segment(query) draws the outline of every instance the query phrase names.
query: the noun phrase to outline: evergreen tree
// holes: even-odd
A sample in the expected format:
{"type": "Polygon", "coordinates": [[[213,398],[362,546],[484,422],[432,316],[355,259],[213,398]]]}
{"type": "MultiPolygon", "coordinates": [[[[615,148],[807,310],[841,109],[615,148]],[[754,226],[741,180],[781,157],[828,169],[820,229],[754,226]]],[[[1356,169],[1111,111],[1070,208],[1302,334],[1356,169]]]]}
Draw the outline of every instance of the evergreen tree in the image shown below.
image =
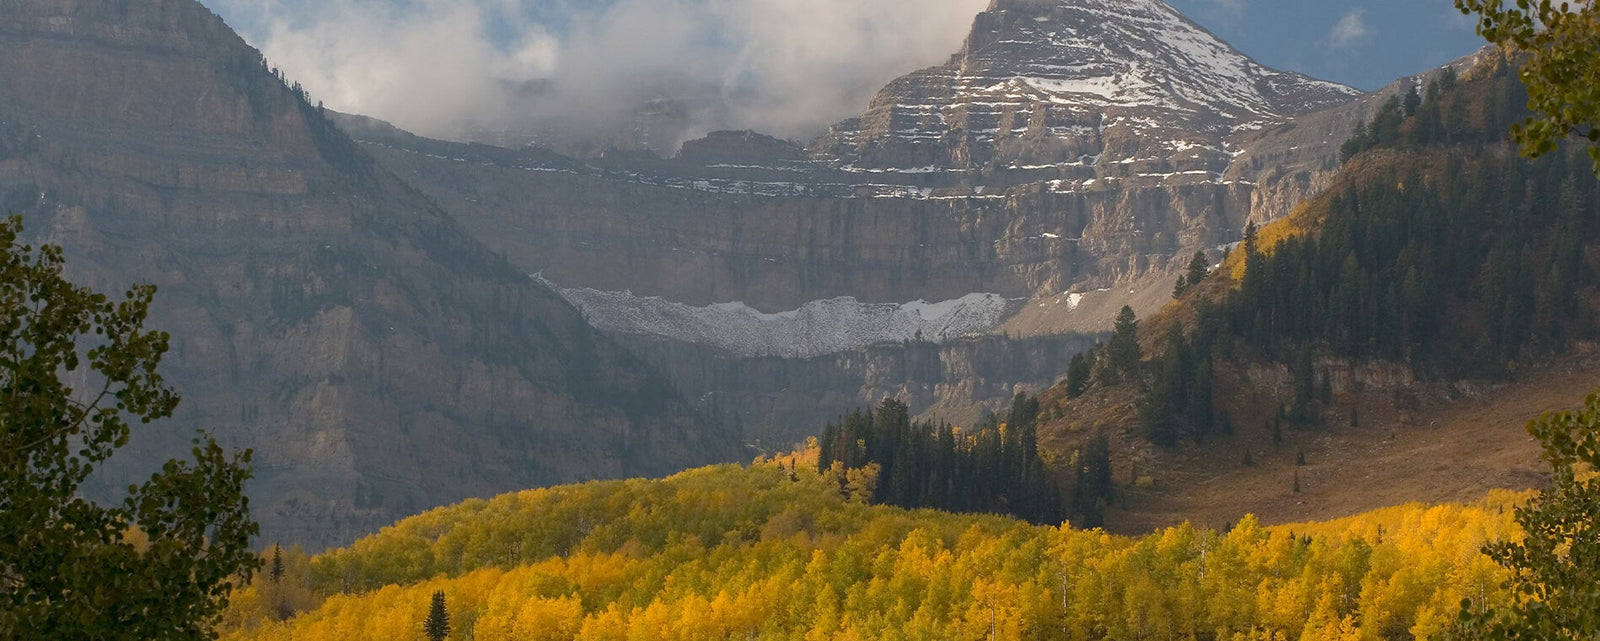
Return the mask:
{"type": "Polygon", "coordinates": [[[1135,371],[1140,361],[1140,353],[1137,334],[1138,321],[1132,307],[1124,305],[1119,312],[1114,324],[1113,333],[1106,347],[1105,354],[1106,365],[1102,368],[1107,384],[1115,385],[1122,377],[1135,371]]]}
{"type": "Polygon", "coordinates": [[[1197,251],[1188,265],[1186,272],[1186,277],[1189,288],[1199,284],[1207,277],[1210,267],[1204,251],[1197,251]]]}
{"type": "Polygon", "coordinates": [[[1078,452],[1072,507],[1072,518],[1075,525],[1084,528],[1101,527],[1104,523],[1103,510],[1113,496],[1113,486],[1110,456],[1109,440],[1104,433],[1099,433],[1078,452]]]}
{"type": "Polygon", "coordinates": [[[1292,420],[1301,423],[1309,422],[1313,415],[1311,405],[1315,388],[1315,375],[1312,351],[1308,348],[1300,351],[1293,372],[1294,396],[1289,415],[1292,420]]]}
{"type": "Polygon", "coordinates": [[[1078,398],[1086,391],[1089,385],[1091,376],[1091,364],[1093,353],[1092,349],[1089,353],[1078,353],[1073,356],[1068,367],[1066,379],[1066,391],[1068,398],[1078,398]]]}
{"type": "Polygon", "coordinates": [[[846,473],[841,479],[841,491],[849,491],[848,478],[859,470],[871,468],[875,473],[871,501],[909,508],[928,507],[950,510],[1008,513],[1041,525],[1060,523],[1062,510],[1060,493],[1037,452],[1037,425],[1042,410],[1036,397],[1018,393],[1004,419],[992,413],[964,439],[958,439],[949,426],[910,420],[908,406],[895,399],[886,399],[874,410],[850,412],[837,426],[828,423],[819,442],[818,470],[828,474],[836,465],[846,473]]]}
{"type": "Polygon", "coordinates": [[[1401,105],[1404,116],[1409,117],[1416,115],[1423,101],[1415,85],[1413,85],[1406,94],[1401,105]]]}
{"type": "Polygon", "coordinates": [[[446,606],[445,593],[441,590],[436,590],[432,595],[428,614],[424,622],[424,633],[430,641],[443,641],[449,634],[451,630],[450,619],[446,606]]]}
{"type": "Polygon", "coordinates": [[[280,582],[284,572],[284,567],[281,546],[275,543],[269,570],[269,576],[271,581],[275,584],[280,582]]]}
{"type": "Polygon", "coordinates": [[[1187,385],[1193,373],[1188,345],[1179,327],[1173,324],[1169,329],[1164,352],[1158,357],[1152,368],[1151,386],[1139,408],[1140,425],[1144,436],[1156,445],[1167,446],[1175,444],[1186,430],[1180,424],[1180,413],[1188,406],[1187,385]]]}
{"type": "Polygon", "coordinates": [[[1341,145],[1340,154],[1340,162],[1345,163],[1365,149],[1367,145],[1367,133],[1366,122],[1358,122],[1352,135],[1341,145]]]}

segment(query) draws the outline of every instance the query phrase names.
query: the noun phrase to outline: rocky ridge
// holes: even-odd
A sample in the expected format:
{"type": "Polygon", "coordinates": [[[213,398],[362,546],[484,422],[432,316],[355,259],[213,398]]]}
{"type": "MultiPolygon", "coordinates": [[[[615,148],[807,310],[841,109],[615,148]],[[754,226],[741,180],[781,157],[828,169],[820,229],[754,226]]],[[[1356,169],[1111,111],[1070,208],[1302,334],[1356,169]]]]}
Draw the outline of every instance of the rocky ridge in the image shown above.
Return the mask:
{"type": "Polygon", "coordinates": [[[997,0],[976,19],[963,51],[945,65],[903,76],[882,90],[863,116],[840,123],[811,147],[817,160],[852,171],[891,174],[950,174],[1023,172],[1032,180],[1057,177],[1078,184],[1110,177],[1221,174],[1233,157],[1226,137],[1236,132],[1257,129],[1291,116],[1338,105],[1361,93],[1351,88],[1263,67],[1205,31],[1162,0],[997,0]]]}
{"type": "Polygon", "coordinates": [[[207,428],[228,444],[255,449],[255,477],[248,489],[265,538],[318,548],[341,543],[431,506],[532,486],[602,477],[665,474],[683,467],[744,456],[735,436],[710,426],[643,362],[588,326],[574,308],[469,237],[445,213],[381,167],[278,76],[212,13],[192,0],[21,0],[0,5],[0,196],[11,211],[23,214],[31,241],[64,245],[71,278],[110,294],[142,281],[159,287],[149,324],[174,336],[161,371],[184,398],[174,418],[137,430],[131,443],[101,470],[97,494],[105,498],[186,449],[194,429],[207,428]]]}
{"type": "MultiPolygon", "coordinates": [[[[421,139],[367,119],[340,120],[387,167],[444,206],[472,233],[520,268],[563,288],[597,325],[646,353],[687,391],[701,389],[681,376],[768,352],[820,358],[827,350],[776,348],[749,326],[731,332],[717,309],[745,317],[802,316],[797,310],[848,297],[862,305],[902,306],[912,301],[952,301],[975,295],[1020,302],[987,332],[1020,336],[1102,332],[1124,302],[1146,316],[1169,300],[1173,276],[1196,250],[1216,250],[1238,240],[1246,224],[1282,216],[1337,168],[1337,147],[1369,108],[1354,89],[1265,68],[1220,41],[1159,0],[999,1],[977,17],[965,47],[946,65],[909,74],[885,86],[863,115],[840,123],[808,145],[748,132],[721,132],[685,144],[675,159],[621,152],[576,159],[534,148],[513,150],[421,139]]],[[[859,316],[861,326],[837,327],[844,317],[824,314],[827,325],[786,326],[786,334],[906,338],[873,332],[877,317],[859,316]]],[[[766,382],[776,392],[793,379],[774,373],[766,382]]],[[[875,401],[864,391],[842,408],[875,401]]],[[[864,350],[861,340],[838,349],[864,350]]]]}
{"type": "Polygon", "coordinates": [[[1297,163],[1293,171],[1261,164],[1247,147],[1265,144],[1295,116],[1354,100],[1351,88],[1265,68],[1217,39],[1159,0],[1102,1],[998,1],[976,18],[965,48],[946,65],[910,74],[886,86],[863,116],[840,123],[806,147],[749,132],[722,132],[687,144],[674,160],[621,152],[579,160],[535,149],[494,151],[487,146],[426,142],[371,121],[346,120],[353,133],[390,167],[446,207],[474,233],[519,265],[567,288],[623,292],[696,306],[739,301],[767,314],[792,310],[812,301],[849,296],[868,303],[949,300],[975,293],[1042,299],[1131,285],[1178,268],[1192,252],[1236,241],[1248,220],[1274,219],[1336,164],[1337,146],[1356,119],[1340,119],[1318,127],[1320,140],[1283,152],[1297,163]]]}

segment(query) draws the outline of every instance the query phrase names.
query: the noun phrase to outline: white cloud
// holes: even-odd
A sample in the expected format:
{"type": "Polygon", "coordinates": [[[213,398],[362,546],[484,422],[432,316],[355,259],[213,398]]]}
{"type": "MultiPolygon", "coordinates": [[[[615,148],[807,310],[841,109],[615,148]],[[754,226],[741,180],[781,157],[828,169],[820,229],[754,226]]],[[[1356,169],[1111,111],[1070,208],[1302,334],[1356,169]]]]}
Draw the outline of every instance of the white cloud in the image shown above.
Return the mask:
{"type": "Polygon", "coordinates": [[[377,3],[337,0],[323,3],[313,14],[268,10],[259,45],[271,64],[283,68],[287,77],[302,83],[314,98],[335,109],[375,115],[430,132],[466,111],[499,109],[498,101],[485,100],[497,94],[505,79],[516,79],[554,68],[550,38],[535,31],[515,51],[507,53],[489,44],[483,34],[484,15],[481,5],[443,0],[417,0],[404,12],[377,3]]]}
{"type": "Polygon", "coordinates": [[[467,0],[208,0],[236,25],[277,66],[331,108],[374,116],[425,134],[451,136],[465,122],[513,125],[531,111],[570,113],[600,127],[610,127],[639,100],[667,91],[705,96],[704,128],[753,128],[784,136],[813,136],[829,123],[859,112],[876,89],[900,74],[943,61],[959,49],[974,15],[985,8],[986,0],[467,0]],[[526,81],[543,79],[554,89],[533,98],[526,81]],[[559,25],[540,21],[540,17],[559,17],[559,25]]]}
{"type": "Polygon", "coordinates": [[[1333,26],[1328,37],[1332,45],[1336,47],[1346,47],[1366,37],[1369,32],[1365,18],[1366,10],[1362,8],[1357,8],[1350,11],[1333,26]]]}

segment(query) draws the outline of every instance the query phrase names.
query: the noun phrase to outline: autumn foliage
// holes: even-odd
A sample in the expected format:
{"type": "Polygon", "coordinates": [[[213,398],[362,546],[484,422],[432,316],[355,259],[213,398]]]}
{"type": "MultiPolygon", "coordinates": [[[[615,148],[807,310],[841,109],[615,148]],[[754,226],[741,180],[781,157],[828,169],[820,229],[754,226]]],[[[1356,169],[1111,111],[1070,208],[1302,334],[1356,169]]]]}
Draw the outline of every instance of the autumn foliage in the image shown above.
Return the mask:
{"type": "Polygon", "coordinates": [[[818,470],[812,454],[688,471],[664,480],[600,482],[521,492],[434,510],[399,523],[346,549],[286,560],[299,614],[279,622],[261,594],[274,588],[264,578],[235,596],[224,639],[415,639],[434,592],[442,591],[450,601],[451,639],[869,639],[1196,638],[1243,639],[1440,637],[1454,620],[1462,599],[1504,603],[1503,570],[1478,551],[1486,541],[1513,537],[1509,494],[1471,506],[1402,506],[1329,523],[1264,527],[1248,516],[1224,533],[1182,525],[1137,539],[1055,526],[1035,526],[1009,518],[870,505],[847,499],[838,479],[818,470]]]}

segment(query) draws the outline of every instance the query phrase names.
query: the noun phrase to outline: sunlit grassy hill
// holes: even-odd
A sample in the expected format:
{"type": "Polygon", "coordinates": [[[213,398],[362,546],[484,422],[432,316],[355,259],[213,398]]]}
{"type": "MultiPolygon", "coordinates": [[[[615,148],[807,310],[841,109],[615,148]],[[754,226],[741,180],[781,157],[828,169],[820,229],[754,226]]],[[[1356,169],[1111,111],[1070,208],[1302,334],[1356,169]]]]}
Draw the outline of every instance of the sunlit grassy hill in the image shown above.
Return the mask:
{"type": "Polygon", "coordinates": [[[1265,527],[1249,516],[1224,533],[1180,525],[1138,539],[1063,527],[1036,527],[1008,518],[873,506],[850,500],[844,479],[816,471],[810,458],[696,469],[662,480],[611,481],[527,491],[431,510],[343,548],[309,558],[289,551],[275,580],[270,569],[235,596],[223,635],[225,639],[419,639],[431,594],[445,592],[454,639],[708,639],[1357,638],[1438,637],[1454,619],[1462,598],[1502,602],[1500,569],[1477,551],[1486,540],[1515,536],[1508,507],[1517,497],[1501,492],[1473,505],[1401,506],[1331,522],[1265,527]]]}

